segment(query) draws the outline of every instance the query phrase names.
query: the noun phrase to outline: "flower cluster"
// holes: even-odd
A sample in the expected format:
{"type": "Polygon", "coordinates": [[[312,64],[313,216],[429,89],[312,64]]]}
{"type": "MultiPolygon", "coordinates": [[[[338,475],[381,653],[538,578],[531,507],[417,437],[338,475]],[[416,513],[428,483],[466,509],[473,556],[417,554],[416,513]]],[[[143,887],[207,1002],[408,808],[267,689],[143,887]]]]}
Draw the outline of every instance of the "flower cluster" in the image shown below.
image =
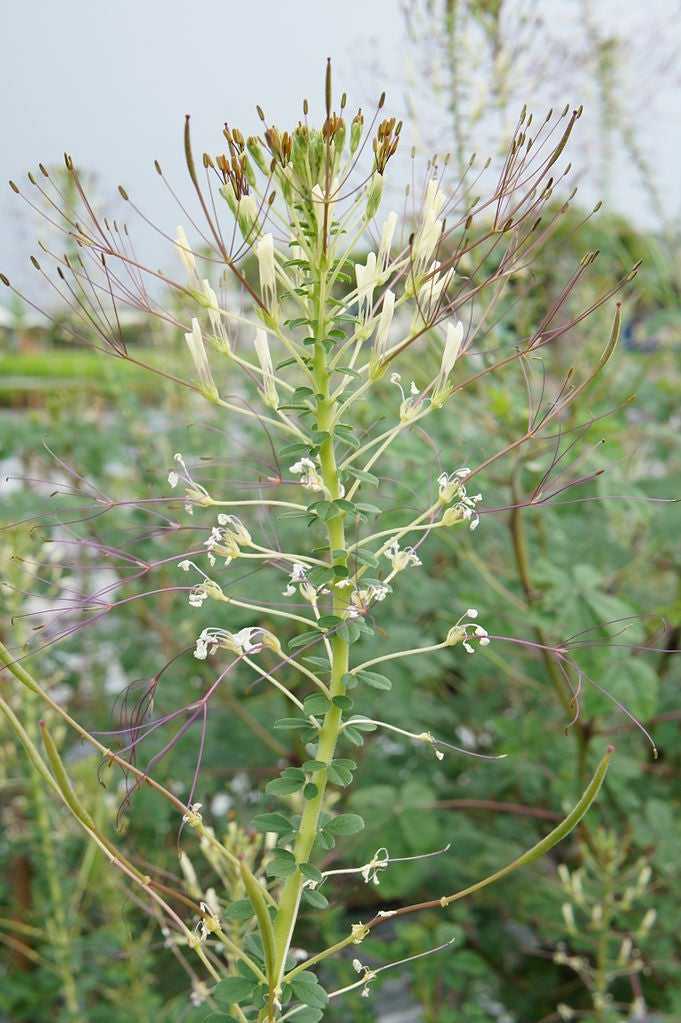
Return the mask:
{"type": "Polygon", "coordinates": [[[241,657],[245,655],[256,654],[266,648],[281,654],[281,646],[275,635],[268,630],[258,627],[247,627],[236,633],[217,627],[209,627],[203,629],[196,641],[194,655],[196,659],[204,660],[219,649],[225,649],[241,657]]]}
{"type": "Polygon", "coordinates": [[[442,517],[445,525],[453,525],[461,521],[468,523],[470,530],[474,530],[478,527],[480,519],[477,507],[482,500],[482,494],[468,495],[465,482],[471,476],[471,469],[464,467],[449,473],[443,473],[438,477],[439,499],[440,503],[446,507],[442,517]]]}
{"type": "Polygon", "coordinates": [[[448,632],[446,640],[446,645],[462,644],[467,653],[472,654],[476,651],[472,641],[477,640],[479,646],[484,647],[490,644],[490,638],[487,630],[476,622],[478,611],[474,608],[468,608],[466,612],[448,632]]]}
{"type": "Polygon", "coordinates": [[[212,528],[209,538],[203,543],[207,549],[208,559],[211,566],[215,565],[217,556],[225,559],[224,563],[227,567],[234,559],[239,557],[242,547],[247,547],[251,545],[252,541],[250,533],[238,517],[222,513],[217,516],[218,525],[212,528]]]}

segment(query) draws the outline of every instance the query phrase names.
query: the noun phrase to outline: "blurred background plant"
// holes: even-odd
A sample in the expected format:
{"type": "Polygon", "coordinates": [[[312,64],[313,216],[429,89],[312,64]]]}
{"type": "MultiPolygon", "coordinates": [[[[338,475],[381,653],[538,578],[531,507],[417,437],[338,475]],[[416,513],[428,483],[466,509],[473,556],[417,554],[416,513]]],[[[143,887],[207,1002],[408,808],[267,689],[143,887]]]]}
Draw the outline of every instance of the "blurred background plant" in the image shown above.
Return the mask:
{"type": "MultiPolygon", "coordinates": [[[[450,857],[396,865],[374,885],[351,889],[346,918],[337,908],[310,916],[309,931],[331,942],[344,934],[348,924],[397,898],[423,898],[432,877],[454,890],[496,869],[557,821],[582,784],[594,739],[607,734],[618,746],[617,764],[587,825],[529,874],[518,874],[460,907],[454,917],[457,940],[445,971],[435,957],[414,962],[411,978],[377,977],[381,999],[353,999],[330,1019],[487,1023],[544,1023],[574,1019],[594,1023],[673,1023],[681,1019],[681,951],[675,907],[681,888],[679,778],[681,571],[675,498],[681,491],[679,317],[676,225],[661,198],[621,82],[630,42],[605,35],[590,4],[581,4],[580,60],[557,47],[535,4],[436,2],[410,5],[406,13],[418,88],[436,96],[451,143],[453,164],[464,167],[473,149],[495,155],[539,79],[581,97],[580,82],[598,104],[597,159],[606,195],[614,152],[624,148],[648,193],[656,224],[649,231],[601,210],[577,231],[589,209],[566,216],[548,258],[517,279],[494,327],[500,341],[520,334],[588,249],[601,254],[574,297],[582,308],[641,257],[644,266],[626,300],[622,344],[607,386],[590,392],[555,444],[504,462],[485,495],[491,509],[474,544],[446,542],[422,555],[425,569],[397,594],[405,647],[438,640],[450,617],[448,602],[455,579],[458,604],[474,602],[499,635],[524,635],[539,645],[488,647],[468,664],[464,682],[451,662],[423,657],[418,695],[408,665],[395,662],[392,693],[380,693],[382,714],[398,724],[420,720],[475,752],[503,747],[513,757],[488,772],[449,757],[423,783],[418,751],[394,738],[369,738],[357,753],[366,783],[353,805],[369,822],[356,847],[359,862],[368,862],[381,844],[400,857],[454,843],[450,857]],[[570,637],[583,674],[631,711],[653,735],[660,757],[605,693],[585,680],[579,692],[580,717],[568,730],[562,677],[542,647],[562,645],[570,637]],[[583,487],[518,513],[512,507],[539,493],[546,468],[558,458],[556,471],[572,478],[605,471],[583,487]]],[[[40,591],[29,611],[68,594],[70,581],[51,558],[40,527],[21,531],[11,525],[60,500],[49,495],[76,484],[55,455],[110,495],[153,494],[175,450],[200,450],[212,487],[233,481],[234,443],[242,460],[255,450],[253,434],[224,438],[190,394],[68,341],[68,309],[52,328],[33,310],[14,304],[3,309],[0,361],[0,449],[3,458],[2,635],[17,648],[31,636],[33,619],[19,616],[39,577],[40,591]]],[[[177,950],[159,943],[156,922],[134,903],[36,783],[9,733],[1,733],[0,939],[3,951],[0,1016],[13,1021],[191,1020],[181,977],[169,967],[177,950]]],[[[135,678],[152,676],[177,648],[193,642],[181,600],[168,599],[159,616],[133,601],[96,640],[51,648],[43,658],[54,697],[98,729],[111,729],[135,678]]],[[[202,792],[219,835],[243,842],[233,820],[252,803],[263,779],[277,776],[285,748],[258,744],[276,696],[239,684],[221,692],[202,771],[202,792]]],[[[98,760],[71,736],[66,747],[71,772],[104,829],[125,828],[190,896],[208,899],[217,864],[178,864],[175,821],[145,789],[135,795],[134,813],[118,812],[125,793],[102,786],[98,760]]],[[[541,394],[543,383],[516,373],[459,394],[456,415],[432,429],[434,450],[463,450],[483,457],[482,436],[516,437],[529,386],[541,394]]],[[[450,939],[453,924],[419,918],[386,931],[386,957],[407,956],[450,939]]],[[[172,331],[150,334],[147,320],[131,318],[124,328],[131,352],[172,372],[183,342],[172,331]]],[[[156,771],[160,780],[183,798],[194,769],[198,736],[189,736],[156,771]]],[[[546,380],[562,380],[574,354],[561,344],[547,351],[546,380]]],[[[410,501],[410,468],[423,454],[407,437],[401,444],[403,502],[410,501]]],[[[595,314],[589,343],[600,353],[610,331],[605,315],[595,314]]],[[[433,109],[411,99],[426,144],[434,130],[433,109]]],[[[69,567],[80,586],[98,567],[79,551],[69,567]]],[[[163,699],[176,706],[184,680],[170,676],[163,699]]],[[[37,736],[39,711],[21,694],[23,715],[37,736]]],[[[669,55],[657,50],[658,74],[666,73],[669,55]]],[[[384,653],[379,634],[367,657],[384,653]]]]}

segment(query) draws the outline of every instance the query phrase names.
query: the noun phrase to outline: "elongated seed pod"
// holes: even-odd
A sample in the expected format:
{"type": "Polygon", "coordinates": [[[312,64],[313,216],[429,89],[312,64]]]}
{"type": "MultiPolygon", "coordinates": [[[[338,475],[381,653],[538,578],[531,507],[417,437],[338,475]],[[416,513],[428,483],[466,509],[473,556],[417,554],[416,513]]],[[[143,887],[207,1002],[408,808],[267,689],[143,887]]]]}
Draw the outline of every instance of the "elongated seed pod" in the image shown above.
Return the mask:
{"type": "Polygon", "coordinates": [[[258,924],[264,952],[265,964],[267,977],[271,987],[275,987],[277,979],[275,975],[275,943],[273,926],[267,907],[262,887],[246,864],[242,861],[240,865],[241,876],[248,897],[253,907],[258,924]]]}
{"type": "Polygon", "coordinates": [[[440,900],[442,907],[446,906],[495,882],[520,867],[533,862],[545,854],[574,829],[584,816],[596,798],[606,774],[611,756],[615,748],[610,746],[600,762],[592,779],[574,808],[557,827],[530,849],[513,861],[486,878],[463,890],[440,900]]]}
{"type": "Polygon", "coordinates": [[[86,809],[82,806],[73,789],[55,743],[44,722],[40,722],[40,726],[43,743],[56,782],[67,804],[75,816],[90,830],[96,831],[95,823],[86,809]]]}

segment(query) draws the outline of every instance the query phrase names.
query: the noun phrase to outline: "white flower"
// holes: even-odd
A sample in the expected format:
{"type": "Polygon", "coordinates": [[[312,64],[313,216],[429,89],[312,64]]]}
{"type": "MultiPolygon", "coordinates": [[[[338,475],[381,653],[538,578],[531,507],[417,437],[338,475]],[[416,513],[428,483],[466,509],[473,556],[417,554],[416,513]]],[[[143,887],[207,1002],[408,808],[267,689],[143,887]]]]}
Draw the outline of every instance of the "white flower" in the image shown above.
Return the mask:
{"type": "Polygon", "coordinates": [[[184,335],[194,362],[202,392],[209,398],[214,399],[218,397],[218,392],[213,379],[204,344],[201,329],[198,319],[192,318],[192,331],[184,335]]]}
{"type": "Polygon", "coordinates": [[[379,277],[377,273],[377,262],[375,253],[370,252],[367,257],[366,266],[359,263],[355,264],[359,318],[362,324],[366,324],[370,316],[372,307],[374,290],[379,282],[379,277]]]}
{"type": "Polygon", "coordinates": [[[238,517],[221,513],[218,517],[218,527],[212,527],[209,537],[203,544],[207,549],[209,563],[213,565],[217,556],[225,558],[225,567],[234,559],[240,556],[240,547],[252,545],[252,539],[248,529],[238,517]]]}
{"type": "Polygon", "coordinates": [[[201,890],[199,886],[197,876],[192,863],[186,852],[180,850],[179,860],[183,876],[192,895],[199,896],[201,890]]]}
{"type": "Polygon", "coordinates": [[[229,530],[243,547],[251,545],[252,541],[250,532],[241,520],[237,516],[221,513],[218,517],[219,526],[229,530]]]}
{"type": "Polygon", "coordinates": [[[400,420],[403,424],[409,422],[417,416],[423,405],[424,398],[414,381],[410,381],[409,396],[406,395],[401,382],[401,375],[397,372],[393,372],[390,377],[390,382],[400,390],[402,400],[400,406],[400,420]]]}
{"type": "Polygon", "coordinates": [[[476,626],[474,629],[474,633],[476,637],[479,641],[479,646],[484,646],[489,645],[490,641],[488,633],[484,628],[480,626],[476,626]]]}
{"type": "Polygon", "coordinates": [[[191,804],[191,805],[183,816],[183,821],[190,824],[190,826],[195,827],[199,825],[202,820],[202,816],[200,812],[202,804],[198,802],[191,804]]]}
{"type": "Polygon", "coordinates": [[[381,360],[387,348],[388,338],[393,318],[396,295],[388,288],[383,295],[382,306],[375,335],[370,365],[370,374],[375,376],[379,369],[381,360]]]}
{"type": "Polygon", "coordinates": [[[185,509],[188,514],[193,514],[193,503],[203,506],[207,506],[213,502],[205,488],[193,480],[187,466],[182,454],[178,452],[174,455],[174,459],[181,468],[182,473],[170,472],[168,476],[168,481],[171,487],[175,487],[181,478],[185,485],[185,495],[188,500],[185,505],[185,509]]]}
{"type": "Polygon", "coordinates": [[[212,331],[218,348],[222,351],[229,353],[231,349],[228,335],[216,294],[208,280],[204,279],[202,283],[202,290],[212,331]]]}
{"type": "Polygon", "coordinates": [[[261,369],[263,382],[262,394],[265,404],[274,409],[278,406],[279,400],[276,388],[273,365],[270,353],[266,332],[260,328],[256,333],[254,341],[255,349],[261,369]]]}
{"type": "Polygon", "coordinates": [[[348,618],[356,618],[364,614],[372,603],[377,602],[382,602],[388,594],[392,592],[391,587],[383,583],[372,583],[366,588],[354,590],[351,594],[349,603],[346,612],[348,618]]]}
{"type": "Polygon", "coordinates": [[[379,884],[379,870],[387,868],[390,862],[388,851],[384,846],[377,850],[369,863],[365,864],[362,868],[360,873],[365,883],[370,883],[379,884]]]}
{"type": "Polygon", "coordinates": [[[446,202],[446,198],[440,189],[436,178],[431,178],[428,183],[422,211],[422,220],[414,240],[412,251],[414,265],[413,274],[417,279],[429,263],[439,243],[441,232],[441,223],[438,218],[446,202]]]}
{"type": "Polygon", "coordinates": [[[479,646],[487,646],[491,642],[487,630],[473,621],[465,620],[469,618],[475,619],[478,613],[476,609],[468,609],[466,612],[448,632],[445,642],[447,646],[462,644],[467,653],[472,654],[476,651],[471,640],[477,640],[479,646]]]}
{"type": "Polygon", "coordinates": [[[281,648],[276,636],[267,630],[257,627],[247,627],[236,633],[220,628],[207,628],[203,629],[196,641],[194,656],[200,660],[204,660],[220,648],[225,649],[240,656],[261,652],[264,646],[279,652],[281,648]]]}
{"type": "Polygon", "coordinates": [[[446,339],[442,357],[440,371],[435,381],[432,399],[432,403],[435,407],[439,407],[446,401],[450,391],[449,377],[458,358],[463,341],[464,331],[463,324],[459,321],[455,327],[450,322],[447,327],[446,339]]]}
{"type": "Polygon", "coordinates": [[[442,358],[441,368],[441,372],[445,378],[448,377],[458,357],[463,340],[464,330],[462,322],[458,321],[456,325],[448,324],[445,345],[442,358]]]}
{"type": "Polygon", "coordinates": [[[203,581],[194,586],[190,591],[188,598],[189,606],[196,608],[201,608],[204,602],[209,598],[221,600],[226,599],[220,585],[206,576],[203,581]]]}
{"type": "Polygon", "coordinates": [[[391,563],[395,572],[399,572],[411,566],[419,566],[422,564],[413,547],[408,547],[400,551],[398,539],[394,538],[384,552],[384,555],[391,563]]]}
{"type": "Polygon", "coordinates": [[[385,272],[390,261],[390,252],[393,238],[398,218],[396,212],[392,211],[387,216],[383,226],[378,253],[378,263],[380,271],[385,272]]]}
{"type": "Polygon", "coordinates": [[[573,908],[570,903],[565,903],[561,905],[561,910],[568,932],[572,933],[576,933],[576,925],[573,908]]]}
{"type": "Polygon", "coordinates": [[[190,246],[185,232],[183,226],[178,226],[176,230],[175,241],[175,247],[182,262],[188,274],[193,281],[198,282],[195,258],[190,246]]]}
{"type": "MultiPolygon", "coordinates": [[[[296,584],[301,584],[301,594],[303,591],[303,585],[309,586],[306,579],[306,575],[309,567],[300,562],[293,562],[288,585],[282,594],[286,596],[292,596],[296,591],[296,584]]],[[[312,586],[312,589],[315,593],[316,599],[316,592],[312,586]]]]}
{"type": "Polygon", "coordinates": [[[314,462],[309,457],[304,457],[289,467],[289,471],[296,475],[300,476],[300,484],[307,489],[315,491],[322,491],[325,489],[323,481],[314,462]]]}
{"type": "Polygon", "coordinates": [[[260,238],[256,245],[256,254],[258,262],[261,290],[263,301],[272,317],[276,317],[277,305],[276,280],[274,253],[274,241],[272,233],[267,233],[260,238]]]}
{"type": "Polygon", "coordinates": [[[457,498],[456,503],[450,507],[447,507],[442,517],[442,521],[445,526],[454,525],[462,521],[466,521],[472,531],[478,527],[480,520],[477,506],[482,500],[482,494],[468,495],[464,482],[470,474],[471,470],[466,466],[449,474],[443,473],[438,477],[439,499],[442,504],[449,505],[457,498]]]}
{"type": "Polygon", "coordinates": [[[411,329],[412,333],[425,323],[429,323],[437,314],[443,294],[451,281],[454,272],[452,268],[439,274],[440,262],[433,261],[428,272],[427,278],[419,288],[417,295],[417,307],[411,329]]]}

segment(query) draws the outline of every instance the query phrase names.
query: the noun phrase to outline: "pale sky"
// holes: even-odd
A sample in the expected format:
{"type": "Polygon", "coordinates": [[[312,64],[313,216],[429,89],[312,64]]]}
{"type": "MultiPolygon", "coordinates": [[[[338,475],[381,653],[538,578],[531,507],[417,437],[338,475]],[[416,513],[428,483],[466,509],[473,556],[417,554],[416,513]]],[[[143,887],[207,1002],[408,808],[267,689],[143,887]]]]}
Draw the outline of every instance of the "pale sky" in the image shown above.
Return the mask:
{"type": "MultiPolygon", "coordinates": [[[[184,181],[181,132],[184,113],[192,113],[196,150],[221,151],[221,126],[225,120],[247,132],[259,129],[253,108],[258,101],[272,120],[291,125],[299,116],[302,96],[320,101],[325,56],[333,57],[337,87],[348,91],[351,111],[358,103],[367,106],[386,84],[400,112],[403,108],[405,74],[414,66],[406,45],[399,0],[249,0],[113,0],[34,0],[11,4],[5,0],[0,58],[3,105],[3,141],[0,150],[0,181],[25,181],[25,172],[39,161],[55,165],[67,149],[81,167],[97,171],[104,196],[122,182],[147,211],[173,234],[178,215],[168,207],[152,164],[157,157],[174,182],[184,181]]],[[[664,80],[654,84],[655,106],[647,118],[645,141],[673,211],[678,210],[681,155],[681,127],[678,88],[664,80]]],[[[22,213],[22,205],[8,189],[0,192],[0,269],[22,278],[35,229],[22,213]]],[[[580,0],[538,0],[534,5],[559,32],[580,32],[580,0]]],[[[644,219],[646,199],[628,183],[627,167],[616,165],[612,202],[644,219]]],[[[640,26],[626,27],[631,11],[613,0],[594,0],[598,13],[640,45],[640,26]]],[[[679,0],[650,0],[645,6],[655,47],[655,18],[671,23],[678,20],[679,0]]]]}

